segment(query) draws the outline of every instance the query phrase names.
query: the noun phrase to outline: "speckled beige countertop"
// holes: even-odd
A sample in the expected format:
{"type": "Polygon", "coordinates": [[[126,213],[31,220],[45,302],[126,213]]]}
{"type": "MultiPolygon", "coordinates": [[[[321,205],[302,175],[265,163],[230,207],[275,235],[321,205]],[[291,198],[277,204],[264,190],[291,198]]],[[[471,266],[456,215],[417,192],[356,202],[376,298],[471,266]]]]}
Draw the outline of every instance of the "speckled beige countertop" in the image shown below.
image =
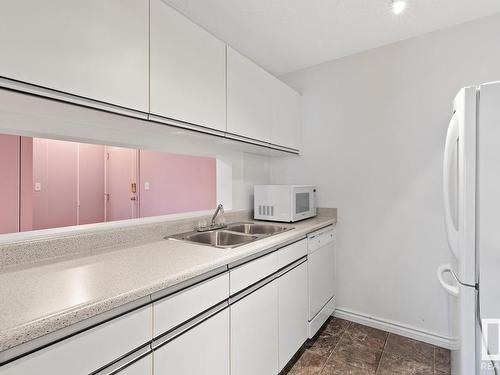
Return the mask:
{"type": "Polygon", "coordinates": [[[297,223],[291,224],[292,230],[232,249],[221,249],[172,240],[156,240],[148,243],[131,245],[98,253],[55,259],[7,269],[0,273],[0,352],[4,351],[113,309],[184,281],[287,242],[304,237],[309,233],[330,224],[336,223],[336,211],[335,216],[323,215],[297,223]]]}

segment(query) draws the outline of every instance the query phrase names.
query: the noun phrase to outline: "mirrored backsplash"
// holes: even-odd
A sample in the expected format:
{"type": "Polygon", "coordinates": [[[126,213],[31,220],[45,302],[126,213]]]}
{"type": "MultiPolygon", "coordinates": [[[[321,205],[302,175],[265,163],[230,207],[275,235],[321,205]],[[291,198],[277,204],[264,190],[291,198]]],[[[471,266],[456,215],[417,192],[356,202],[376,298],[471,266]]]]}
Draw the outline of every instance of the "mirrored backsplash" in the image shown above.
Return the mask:
{"type": "Polygon", "coordinates": [[[0,190],[0,234],[113,221],[212,209],[216,206],[216,158],[174,154],[136,149],[39,138],[0,134],[0,190]]]}

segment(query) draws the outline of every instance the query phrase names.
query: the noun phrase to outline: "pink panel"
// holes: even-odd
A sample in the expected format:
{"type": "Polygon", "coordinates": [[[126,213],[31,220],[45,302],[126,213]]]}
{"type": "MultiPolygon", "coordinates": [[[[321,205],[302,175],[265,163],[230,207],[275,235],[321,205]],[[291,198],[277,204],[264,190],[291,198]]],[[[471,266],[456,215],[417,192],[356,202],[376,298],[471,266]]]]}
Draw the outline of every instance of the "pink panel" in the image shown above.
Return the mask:
{"type": "Polygon", "coordinates": [[[21,137],[21,197],[20,206],[21,210],[20,221],[21,231],[28,231],[33,229],[33,185],[33,138],[29,137],[21,137]]]}
{"type": "Polygon", "coordinates": [[[137,215],[137,200],[130,200],[134,195],[131,191],[131,184],[137,181],[136,174],[136,168],[137,150],[117,147],[107,147],[106,150],[108,157],[106,164],[106,186],[109,197],[106,208],[106,220],[111,221],[135,218],[137,215]]]}
{"type": "Polygon", "coordinates": [[[104,222],[104,166],[104,146],[100,145],[86,144],[80,143],[79,146],[79,199],[80,203],[79,214],[79,224],[84,224],[104,222]]]}
{"type": "Polygon", "coordinates": [[[216,207],[216,160],[212,158],[188,156],[140,150],[140,216],[144,217],[177,213],[210,209],[216,207]]]}
{"type": "Polygon", "coordinates": [[[0,184],[0,233],[8,233],[17,232],[19,228],[19,172],[20,166],[19,162],[20,148],[20,137],[8,135],[0,135],[0,169],[1,173],[0,184]]]}
{"type": "Polygon", "coordinates": [[[34,180],[33,182],[35,187],[40,183],[40,191],[33,191],[33,229],[41,229],[77,225],[77,143],[63,141],[39,139],[35,138],[33,142],[33,155],[34,159],[33,168],[34,180]]]}
{"type": "Polygon", "coordinates": [[[48,181],[47,174],[47,163],[48,141],[47,139],[33,138],[33,194],[32,198],[33,214],[33,229],[39,229],[48,228],[48,215],[49,211],[48,206],[47,181],[48,181]],[[38,185],[41,187],[41,191],[36,191],[34,187],[38,185]]]}

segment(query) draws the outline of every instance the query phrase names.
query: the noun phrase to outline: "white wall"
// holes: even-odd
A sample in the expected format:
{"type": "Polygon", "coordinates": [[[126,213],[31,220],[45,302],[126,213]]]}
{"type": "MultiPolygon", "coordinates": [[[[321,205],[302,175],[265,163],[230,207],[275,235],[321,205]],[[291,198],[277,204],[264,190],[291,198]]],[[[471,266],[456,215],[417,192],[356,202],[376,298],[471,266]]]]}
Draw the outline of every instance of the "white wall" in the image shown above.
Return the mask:
{"type": "Polygon", "coordinates": [[[436,279],[436,267],[449,259],[443,224],[441,185],[443,147],[454,96],[461,87],[493,80],[500,80],[500,17],[498,15],[334,61],[287,75],[282,78],[303,93],[303,157],[271,161],[271,179],[277,183],[313,183],[319,186],[319,206],[339,207],[338,238],[338,306],[342,309],[416,328],[440,336],[449,336],[447,298],[436,279]]]}

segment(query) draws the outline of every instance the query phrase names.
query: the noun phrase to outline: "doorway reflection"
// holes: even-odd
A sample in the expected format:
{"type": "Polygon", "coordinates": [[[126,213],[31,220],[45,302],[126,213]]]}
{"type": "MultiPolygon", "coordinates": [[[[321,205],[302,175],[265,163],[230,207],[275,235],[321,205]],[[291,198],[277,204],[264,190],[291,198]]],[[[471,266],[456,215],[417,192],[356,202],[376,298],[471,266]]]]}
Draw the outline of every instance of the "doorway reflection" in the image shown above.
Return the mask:
{"type": "Polygon", "coordinates": [[[216,160],[213,158],[165,153],[138,149],[0,134],[0,187],[3,193],[0,197],[0,233],[8,233],[129,219],[211,209],[216,206],[216,160]]]}

